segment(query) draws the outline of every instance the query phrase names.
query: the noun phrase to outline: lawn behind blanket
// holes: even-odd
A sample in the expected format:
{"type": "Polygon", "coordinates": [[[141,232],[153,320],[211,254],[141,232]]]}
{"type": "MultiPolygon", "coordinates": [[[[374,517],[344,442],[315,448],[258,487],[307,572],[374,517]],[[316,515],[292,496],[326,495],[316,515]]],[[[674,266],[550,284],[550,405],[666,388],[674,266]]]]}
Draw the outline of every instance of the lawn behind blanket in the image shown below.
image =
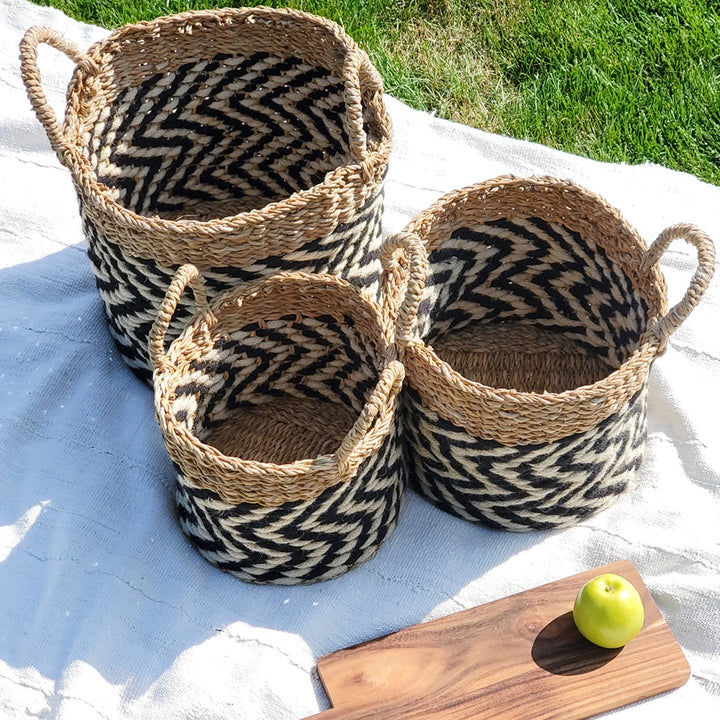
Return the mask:
{"type": "Polygon", "coordinates": [[[340,23],[367,51],[384,78],[387,91],[410,106],[481,129],[539,143],[603,161],[636,163],[648,161],[693,174],[720,186],[720,3],[714,0],[314,0],[215,2],[204,0],[137,0],[119,3],[106,0],[53,0],[37,3],[57,7],[76,19],[110,28],[183,10],[229,6],[288,6],[326,16],[340,23]]]}

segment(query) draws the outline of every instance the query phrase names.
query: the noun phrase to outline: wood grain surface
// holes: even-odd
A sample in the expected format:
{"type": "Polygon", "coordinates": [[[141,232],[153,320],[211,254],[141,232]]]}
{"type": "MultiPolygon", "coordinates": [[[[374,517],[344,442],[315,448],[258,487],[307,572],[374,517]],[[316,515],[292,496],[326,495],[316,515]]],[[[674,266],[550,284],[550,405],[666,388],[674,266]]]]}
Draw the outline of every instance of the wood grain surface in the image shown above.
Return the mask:
{"type": "Polygon", "coordinates": [[[492,718],[505,720],[582,719],[682,686],[689,676],[690,666],[635,567],[627,561],[618,561],[543,586],[403,630],[324,656],[318,662],[318,671],[333,707],[312,717],[316,720],[401,720],[481,720],[492,718]],[[623,648],[608,651],[591,644],[578,633],[571,616],[575,594],[586,581],[603,572],[614,572],[631,581],[639,591],[645,607],[645,623],[639,634],[623,648]]]}

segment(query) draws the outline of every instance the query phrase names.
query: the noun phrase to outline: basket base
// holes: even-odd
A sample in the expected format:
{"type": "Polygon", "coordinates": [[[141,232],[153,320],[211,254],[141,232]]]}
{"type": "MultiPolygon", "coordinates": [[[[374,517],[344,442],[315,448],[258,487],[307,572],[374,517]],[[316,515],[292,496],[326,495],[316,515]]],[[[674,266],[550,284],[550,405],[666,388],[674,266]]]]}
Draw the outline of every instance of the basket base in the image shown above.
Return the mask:
{"type": "Polygon", "coordinates": [[[177,207],[167,208],[157,208],[150,214],[150,218],[158,218],[175,221],[180,220],[190,220],[204,222],[229,218],[239,214],[262,208],[269,204],[280,201],[283,197],[255,196],[248,195],[240,198],[231,198],[223,200],[214,200],[201,199],[194,202],[187,200],[177,207]]]}
{"type": "Polygon", "coordinates": [[[215,447],[226,455],[254,461],[278,464],[285,464],[335,452],[357,417],[356,413],[343,404],[291,397],[271,398],[262,404],[244,404],[238,408],[218,426],[212,429],[205,438],[204,442],[215,447]]]}
{"type": "Polygon", "coordinates": [[[512,389],[523,392],[560,392],[597,382],[615,369],[605,359],[593,354],[576,341],[564,334],[516,322],[508,322],[501,324],[473,324],[444,335],[433,343],[436,354],[465,378],[495,388],[512,389]]]}

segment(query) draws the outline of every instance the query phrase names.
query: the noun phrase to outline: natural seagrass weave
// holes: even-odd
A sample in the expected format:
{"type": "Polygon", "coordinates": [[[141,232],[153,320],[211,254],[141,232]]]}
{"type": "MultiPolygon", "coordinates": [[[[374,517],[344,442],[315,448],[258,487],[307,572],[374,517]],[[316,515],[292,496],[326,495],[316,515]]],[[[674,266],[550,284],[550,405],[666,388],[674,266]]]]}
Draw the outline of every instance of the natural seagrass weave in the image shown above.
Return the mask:
{"type": "MultiPolygon", "coordinates": [[[[373,296],[378,290],[384,180],[392,135],[384,104],[381,79],[367,57],[340,27],[326,19],[290,9],[245,8],[190,12],[126,26],[84,52],[61,35],[47,28],[30,28],[21,44],[21,72],[32,104],[61,162],[70,170],[77,193],[90,257],[111,330],[125,361],[146,381],[151,377],[146,338],[176,268],[189,262],[202,269],[210,294],[282,269],[334,273],[353,280],[373,296]],[[78,64],[69,87],[64,124],[59,124],[43,93],[37,62],[39,44],[48,42],[78,64]]],[[[175,337],[190,314],[184,300],[169,333],[175,337]]]]}
{"type": "Polygon", "coordinates": [[[284,272],[223,293],[208,304],[204,282],[194,266],[186,265],[178,269],[151,333],[149,347],[153,366],[157,417],[169,453],[178,470],[176,495],[180,525],[196,549],[212,564],[249,582],[288,584],[312,582],[335,577],[375,554],[396,523],[406,480],[400,443],[397,410],[404,371],[394,354],[393,328],[375,302],[339,276],[284,272]],[[165,352],[165,334],[186,284],[192,284],[199,311],[165,352]]]}
{"type": "Polygon", "coordinates": [[[398,355],[407,370],[403,401],[410,481],[432,503],[460,517],[515,531],[570,525],[608,506],[627,488],[641,461],[646,432],[646,384],[651,363],[663,351],[669,337],[699,301],[714,271],[714,248],[708,236],[690,224],[668,227],[648,250],[639,235],[601,198],[570,182],[553,179],[501,177],[453,192],[416,217],[401,234],[387,241],[383,255],[392,297],[407,282],[405,301],[396,308],[398,355]],[[656,262],[674,238],[683,238],[697,247],[699,267],[683,300],[667,313],[665,284],[656,262]]]}

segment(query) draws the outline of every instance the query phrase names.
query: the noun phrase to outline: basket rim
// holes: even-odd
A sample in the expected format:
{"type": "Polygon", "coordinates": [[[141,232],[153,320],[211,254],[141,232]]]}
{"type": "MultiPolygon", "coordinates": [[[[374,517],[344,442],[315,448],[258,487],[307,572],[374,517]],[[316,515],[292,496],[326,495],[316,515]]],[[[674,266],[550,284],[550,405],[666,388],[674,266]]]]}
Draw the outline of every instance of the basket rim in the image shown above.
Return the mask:
{"type": "MultiPolygon", "coordinates": [[[[379,327],[386,334],[378,333],[383,341],[379,349],[388,353],[391,358],[394,350],[388,325],[390,321],[380,302],[364,292],[361,287],[341,276],[330,273],[319,273],[306,271],[286,270],[249,281],[224,290],[208,299],[207,308],[200,308],[189,318],[180,334],[171,342],[169,356],[173,346],[179,347],[181,343],[190,341],[190,336],[198,330],[207,331],[215,329],[222,322],[217,318],[245,301],[263,295],[270,295],[283,292],[291,284],[300,288],[307,287],[307,291],[300,289],[301,293],[307,292],[311,294],[314,285],[333,288],[352,297],[352,301],[360,304],[376,319],[379,327]]],[[[338,308],[323,308],[325,314],[331,314],[338,312],[338,308]]]]}
{"type": "MultiPolygon", "coordinates": [[[[549,392],[525,391],[509,388],[492,386],[466,377],[437,355],[433,347],[417,338],[411,339],[407,344],[407,350],[425,359],[429,367],[436,366],[438,375],[451,380],[456,386],[461,387],[469,393],[501,400],[512,399],[513,404],[530,406],[547,407],[558,403],[600,397],[606,390],[616,387],[620,381],[626,377],[634,376],[638,365],[646,365],[648,369],[656,357],[660,344],[654,333],[646,332],[642,338],[639,345],[621,365],[593,383],[581,385],[558,392],[549,392]]],[[[412,385],[411,376],[408,376],[408,383],[412,385]]],[[[405,349],[400,351],[401,356],[405,349]]]]}
{"type": "MultiPolygon", "coordinates": [[[[602,196],[570,178],[560,178],[548,175],[531,175],[503,174],[452,190],[444,194],[410,220],[402,232],[414,234],[421,239],[427,252],[434,250],[436,245],[427,245],[426,238],[428,232],[445,218],[455,219],[458,211],[465,204],[492,200],[494,195],[503,191],[516,190],[530,197],[541,197],[542,193],[548,194],[557,193],[564,195],[568,202],[587,202],[593,205],[593,214],[602,213],[624,228],[632,239],[634,248],[643,252],[647,251],[647,244],[634,226],[628,222],[621,211],[602,196]]],[[[503,217],[532,217],[532,213],[527,209],[513,214],[507,213],[503,217]]],[[[573,224],[573,215],[562,219],[573,224]]],[[[565,210],[570,211],[575,208],[566,204],[565,210]]],[[[656,280],[662,281],[662,277],[658,270],[656,280]]],[[[562,222],[558,219],[548,222],[562,222]]]]}
{"type": "MultiPolygon", "coordinates": [[[[99,90],[87,89],[95,66],[97,73],[108,63],[107,56],[118,54],[111,48],[129,34],[144,32],[150,35],[162,25],[171,23],[178,26],[207,21],[229,24],[235,21],[246,22],[254,16],[289,17],[325,27],[346,46],[346,57],[356,57],[358,63],[370,63],[368,56],[347,33],[334,21],[302,11],[288,8],[261,7],[192,10],[123,26],[90,46],[86,54],[90,61],[77,64],[68,88],[64,132],[68,144],[62,158],[71,172],[86,213],[98,226],[110,228],[108,234],[125,252],[172,266],[188,262],[207,268],[219,265],[207,262],[208,245],[223,238],[235,246],[224,253],[244,263],[248,243],[254,243],[256,247],[267,243],[266,235],[272,234],[273,226],[287,224],[288,219],[316,207],[315,215],[327,215],[332,208],[349,205],[351,209],[337,219],[336,226],[350,220],[383,185],[392,146],[392,126],[381,91],[376,121],[379,138],[369,146],[365,144],[360,157],[336,166],[327,172],[322,181],[256,208],[206,220],[187,218],[172,219],[138,213],[113,198],[111,188],[100,181],[88,157],[86,144],[83,140],[82,120],[89,113],[78,108],[102,94],[99,90]],[[187,248],[182,241],[194,241],[196,248],[187,248]]],[[[278,253],[298,248],[312,235],[312,229],[294,231],[302,236],[294,242],[284,242],[278,253]]],[[[338,78],[347,89],[351,80],[344,74],[338,78]]],[[[362,81],[358,78],[358,87],[363,88],[362,81]]]]}
{"type": "MultiPolygon", "coordinates": [[[[365,457],[371,452],[376,452],[392,431],[392,421],[379,421],[369,426],[358,436],[358,425],[364,412],[377,394],[386,389],[382,399],[394,416],[405,368],[397,361],[386,314],[379,304],[346,279],[329,274],[285,271],[226,291],[216,296],[205,311],[200,310],[191,318],[179,336],[173,340],[166,356],[170,363],[164,368],[155,368],[153,375],[156,415],[170,455],[181,468],[184,478],[195,486],[212,490],[227,502],[238,503],[238,496],[221,483],[210,480],[208,474],[241,486],[242,501],[272,506],[285,502],[316,497],[327,488],[350,480],[365,457]],[[379,363],[374,363],[378,378],[369,392],[362,411],[357,414],[353,426],[348,430],[336,451],[286,463],[276,463],[252,460],[230,455],[203,441],[176,419],[171,407],[176,385],[172,380],[177,371],[176,361],[184,355],[178,351],[185,345],[192,347],[195,332],[208,333],[222,324],[213,313],[227,310],[240,299],[254,297],[264,292],[268,285],[288,281],[310,284],[317,283],[336,287],[348,293],[374,316],[378,323],[379,363]],[[312,481],[312,492],[302,491],[291,485],[301,477],[312,481]],[[197,474],[187,475],[186,465],[202,466],[203,483],[197,483],[197,474]],[[274,497],[272,501],[267,500],[268,490],[254,490],[246,486],[261,481],[274,497]],[[349,458],[339,458],[344,447],[349,458]],[[178,441],[169,441],[173,433],[178,441]]],[[[322,308],[325,314],[339,311],[333,308],[322,308]]]]}
{"type": "MultiPolygon", "coordinates": [[[[154,260],[167,266],[175,266],[189,261],[203,269],[225,265],[249,263],[258,257],[291,251],[300,248],[310,236],[315,240],[316,234],[305,229],[298,231],[305,235],[273,251],[266,247],[274,225],[285,225],[287,220],[306,211],[319,201],[328,209],[336,204],[327,198],[336,190],[347,190],[349,186],[358,186],[346,222],[352,218],[382,186],[387,169],[384,165],[379,177],[370,184],[365,182],[363,167],[358,164],[343,165],[328,173],[322,182],[293,193],[287,197],[250,210],[209,220],[181,219],[173,220],[156,216],[145,216],[134,212],[108,196],[108,191],[94,176],[88,178],[88,171],[76,165],[73,158],[71,162],[77,171],[74,178],[80,189],[86,213],[99,228],[113,221],[112,240],[128,253],[137,257],[154,260]],[[225,249],[226,259],[208,260],[211,243],[226,239],[234,245],[225,249]],[[125,231],[122,237],[118,237],[118,225],[125,231]],[[183,240],[193,242],[193,248],[182,244],[183,240]]],[[[391,141],[386,147],[373,153],[383,162],[389,157],[391,141]]],[[[335,226],[343,224],[339,219],[335,226]]]]}
{"type": "Polygon", "coordinates": [[[639,392],[645,389],[651,365],[657,356],[660,344],[652,333],[648,332],[638,348],[617,368],[593,383],[575,387],[559,392],[532,392],[486,385],[465,377],[437,355],[432,347],[415,338],[398,351],[406,370],[406,383],[419,394],[424,405],[446,420],[462,428],[471,435],[510,446],[550,443],[588,430],[614,414],[639,392]],[[418,380],[435,379],[455,401],[443,402],[436,387],[425,393],[418,380]]]}

